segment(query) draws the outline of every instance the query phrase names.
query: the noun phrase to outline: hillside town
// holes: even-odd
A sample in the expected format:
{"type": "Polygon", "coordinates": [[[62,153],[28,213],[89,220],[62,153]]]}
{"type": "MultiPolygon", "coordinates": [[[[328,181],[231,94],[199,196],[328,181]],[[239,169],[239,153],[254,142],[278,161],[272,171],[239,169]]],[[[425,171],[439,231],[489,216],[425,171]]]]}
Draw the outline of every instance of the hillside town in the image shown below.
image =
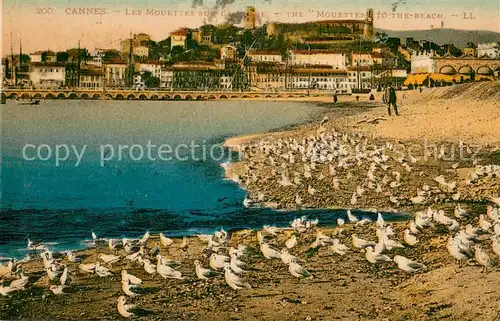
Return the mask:
{"type": "Polygon", "coordinates": [[[410,38],[403,39],[390,37],[384,32],[374,32],[373,9],[368,9],[362,20],[326,20],[303,23],[270,23],[258,25],[256,7],[247,7],[242,28],[232,24],[211,25],[207,24],[195,29],[182,28],[172,31],[166,39],[156,42],[146,33],[131,34],[130,38],[120,41],[120,50],[99,48],[91,49],[81,47],[79,43],[65,51],[40,50],[29,54],[22,51],[22,38],[19,48],[11,48],[11,53],[2,59],[3,86],[7,88],[46,89],[82,88],[86,90],[131,89],[137,90],[252,91],[274,92],[300,90],[314,90],[340,94],[362,93],[381,88],[390,83],[399,88],[415,88],[419,86],[439,86],[471,81],[485,81],[499,78],[500,68],[500,42],[478,43],[469,42],[465,48],[459,48],[452,44],[439,45],[429,41],[410,38]]]}

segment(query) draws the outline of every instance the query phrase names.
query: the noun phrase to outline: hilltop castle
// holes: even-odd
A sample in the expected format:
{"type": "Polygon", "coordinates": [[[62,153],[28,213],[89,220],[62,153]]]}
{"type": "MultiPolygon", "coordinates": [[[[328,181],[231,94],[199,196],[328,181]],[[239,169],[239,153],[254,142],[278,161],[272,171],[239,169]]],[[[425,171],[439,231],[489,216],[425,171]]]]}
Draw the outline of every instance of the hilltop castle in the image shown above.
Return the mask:
{"type": "Polygon", "coordinates": [[[373,9],[368,9],[364,20],[327,20],[299,23],[267,23],[267,33],[269,36],[283,34],[288,37],[299,39],[307,43],[321,43],[351,41],[362,39],[366,41],[372,41],[374,34],[374,19],[373,9]]]}

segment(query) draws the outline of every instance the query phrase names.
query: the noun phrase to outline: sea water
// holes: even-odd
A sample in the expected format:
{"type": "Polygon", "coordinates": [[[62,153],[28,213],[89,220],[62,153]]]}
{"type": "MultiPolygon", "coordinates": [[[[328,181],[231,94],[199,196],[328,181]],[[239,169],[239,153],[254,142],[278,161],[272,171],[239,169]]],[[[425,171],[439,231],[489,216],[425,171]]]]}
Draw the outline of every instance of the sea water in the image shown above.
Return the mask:
{"type": "Polygon", "coordinates": [[[236,101],[79,101],[49,100],[35,106],[17,105],[11,101],[1,106],[2,152],[1,166],[0,257],[23,257],[26,253],[27,236],[33,241],[49,243],[54,250],[82,248],[82,241],[90,238],[92,230],[100,237],[138,237],[146,231],[167,233],[172,236],[210,232],[217,229],[256,228],[266,224],[287,225],[292,218],[306,214],[331,222],[339,213],[335,211],[284,212],[267,209],[247,209],[242,203],[246,193],[235,183],[224,179],[221,163],[237,160],[237,156],[219,148],[224,139],[230,136],[265,131],[307,121],[320,115],[326,109],[312,104],[293,102],[236,101]],[[170,157],[159,158],[158,149],[162,144],[164,152],[171,148],[170,157]]]}

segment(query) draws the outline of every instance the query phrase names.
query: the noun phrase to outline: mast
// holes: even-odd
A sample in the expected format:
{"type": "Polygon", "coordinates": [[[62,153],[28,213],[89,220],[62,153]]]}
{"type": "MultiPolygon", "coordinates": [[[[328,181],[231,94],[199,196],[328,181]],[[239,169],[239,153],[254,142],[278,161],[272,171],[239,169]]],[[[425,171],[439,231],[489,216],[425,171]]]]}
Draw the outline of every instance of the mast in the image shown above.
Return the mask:
{"type": "Polygon", "coordinates": [[[133,67],[132,69],[133,61],[133,51],[132,40],[133,42],[132,36],[132,32],[130,32],[129,47],[129,67],[128,82],[128,86],[131,88],[133,84],[133,67]]]}
{"type": "Polygon", "coordinates": [[[78,42],[78,54],[77,65],[78,63],[77,70],[77,87],[80,87],[80,74],[81,60],[80,43],[80,39],[78,42]]]}
{"type": "Polygon", "coordinates": [[[13,43],[12,32],[10,33],[11,43],[11,76],[12,82],[13,84],[17,84],[17,81],[15,75],[15,65],[13,51],[13,43]]]}

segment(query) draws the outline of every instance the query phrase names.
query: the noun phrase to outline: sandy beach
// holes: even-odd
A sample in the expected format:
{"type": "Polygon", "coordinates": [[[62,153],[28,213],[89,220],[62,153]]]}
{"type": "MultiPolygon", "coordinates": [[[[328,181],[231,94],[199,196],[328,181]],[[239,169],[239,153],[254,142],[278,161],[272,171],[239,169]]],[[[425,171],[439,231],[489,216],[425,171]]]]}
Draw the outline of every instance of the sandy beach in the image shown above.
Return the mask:
{"type": "MultiPolygon", "coordinates": [[[[298,244],[289,250],[314,277],[299,279],[289,273],[289,267],[279,259],[266,259],[260,251],[256,230],[233,231],[219,253],[226,253],[229,246],[247,245],[248,249],[240,259],[249,265],[248,271],[240,277],[252,287],[234,291],[226,282],[223,270],[210,280],[198,280],[193,261],[198,260],[208,269],[207,244],[197,237],[187,238],[188,246],[181,250],[182,239],[173,239],[173,244],[160,250],[162,256],[182,263],[177,269],[185,279],[165,279],[147,274],[140,263],[124,259],[127,254],[122,250],[110,251],[104,241],[93,248],[75,253],[86,263],[95,263],[100,253],[120,255],[120,261],[108,267],[112,275],[105,277],[78,273],[78,264],[61,257],[72,278],[64,294],[54,295],[47,287],[58,282],[49,280],[41,259],[19,264],[29,278],[27,289],[0,297],[0,319],[123,319],[117,309],[117,300],[123,293],[120,284],[120,272],[124,269],[143,280],[137,291],[142,294],[125,299],[138,307],[135,318],[146,320],[500,320],[500,257],[492,249],[494,220],[488,216],[499,209],[490,200],[500,195],[500,175],[495,166],[500,165],[500,82],[413,91],[398,93],[400,116],[387,117],[387,110],[378,97],[375,101],[345,102],[331,108],[323,122],[314,122],[278,132],[251,134],[226,140],[225,146],[243,153],[244,159],[227,167],[226,176],[238,182],[247,192],[251,206],[265,206],[283,209],[320,208],[365,209],[401,213],[401,220],[383,223],[393,231],[390,239],[405,245],[383,252],[393,260],[397,254],[426,266],[414,272],[404,272],[392,261],[369,263],[365,251],[354,246],[354,234],[365,240],[377,242],[377,225],[373,222],[363,225],[348,222],[341,227],[318,226],[299,231],[290,228],[277,230],[275,234],[263,231],[267,244],[280,251],[293,234],[298,244]],[[419,242],[411,246],[404,240],[403,233],[416,218],[416,211],[426,211],[429,207],[456,221],[463,231],[469,223],[472,229],[483,224],[479,216],[487,214],[486,219],[492,225],[490,229],[476,232],[471,250],[478,245],[491,259],[485,271],[474,255],[460,266],[448,252],[447,241],[459,231],[435,221],[432,227],[421,228],[416,237],[419,242]],[[298,157],[300,148],[310,145],[312,149],[332,146],[336,159],[353,156],[333,169],[317,155],[317,164],[312,165],[310,159],[315,158],[315,151],[302,151],[304,158],[298,157]],[[347,246],[345,255],[336,254],[328,240],[325,246],[313,247],[319,235],[325,235],[347,246]],[[466,155],[461,157],[450,155],[461,148],[466,155]],[[457,205],[468,214],[455,215],[457,205]],[[348,147],[351,154],[343,154],[348,147]]],[[[146,245],[143,257],[156,264],[156,259],[149,252],[158,242],[158,235],[152,235],[146,245]]],[[[356,214],[361,221],[364,215],[356,214]]]]}

